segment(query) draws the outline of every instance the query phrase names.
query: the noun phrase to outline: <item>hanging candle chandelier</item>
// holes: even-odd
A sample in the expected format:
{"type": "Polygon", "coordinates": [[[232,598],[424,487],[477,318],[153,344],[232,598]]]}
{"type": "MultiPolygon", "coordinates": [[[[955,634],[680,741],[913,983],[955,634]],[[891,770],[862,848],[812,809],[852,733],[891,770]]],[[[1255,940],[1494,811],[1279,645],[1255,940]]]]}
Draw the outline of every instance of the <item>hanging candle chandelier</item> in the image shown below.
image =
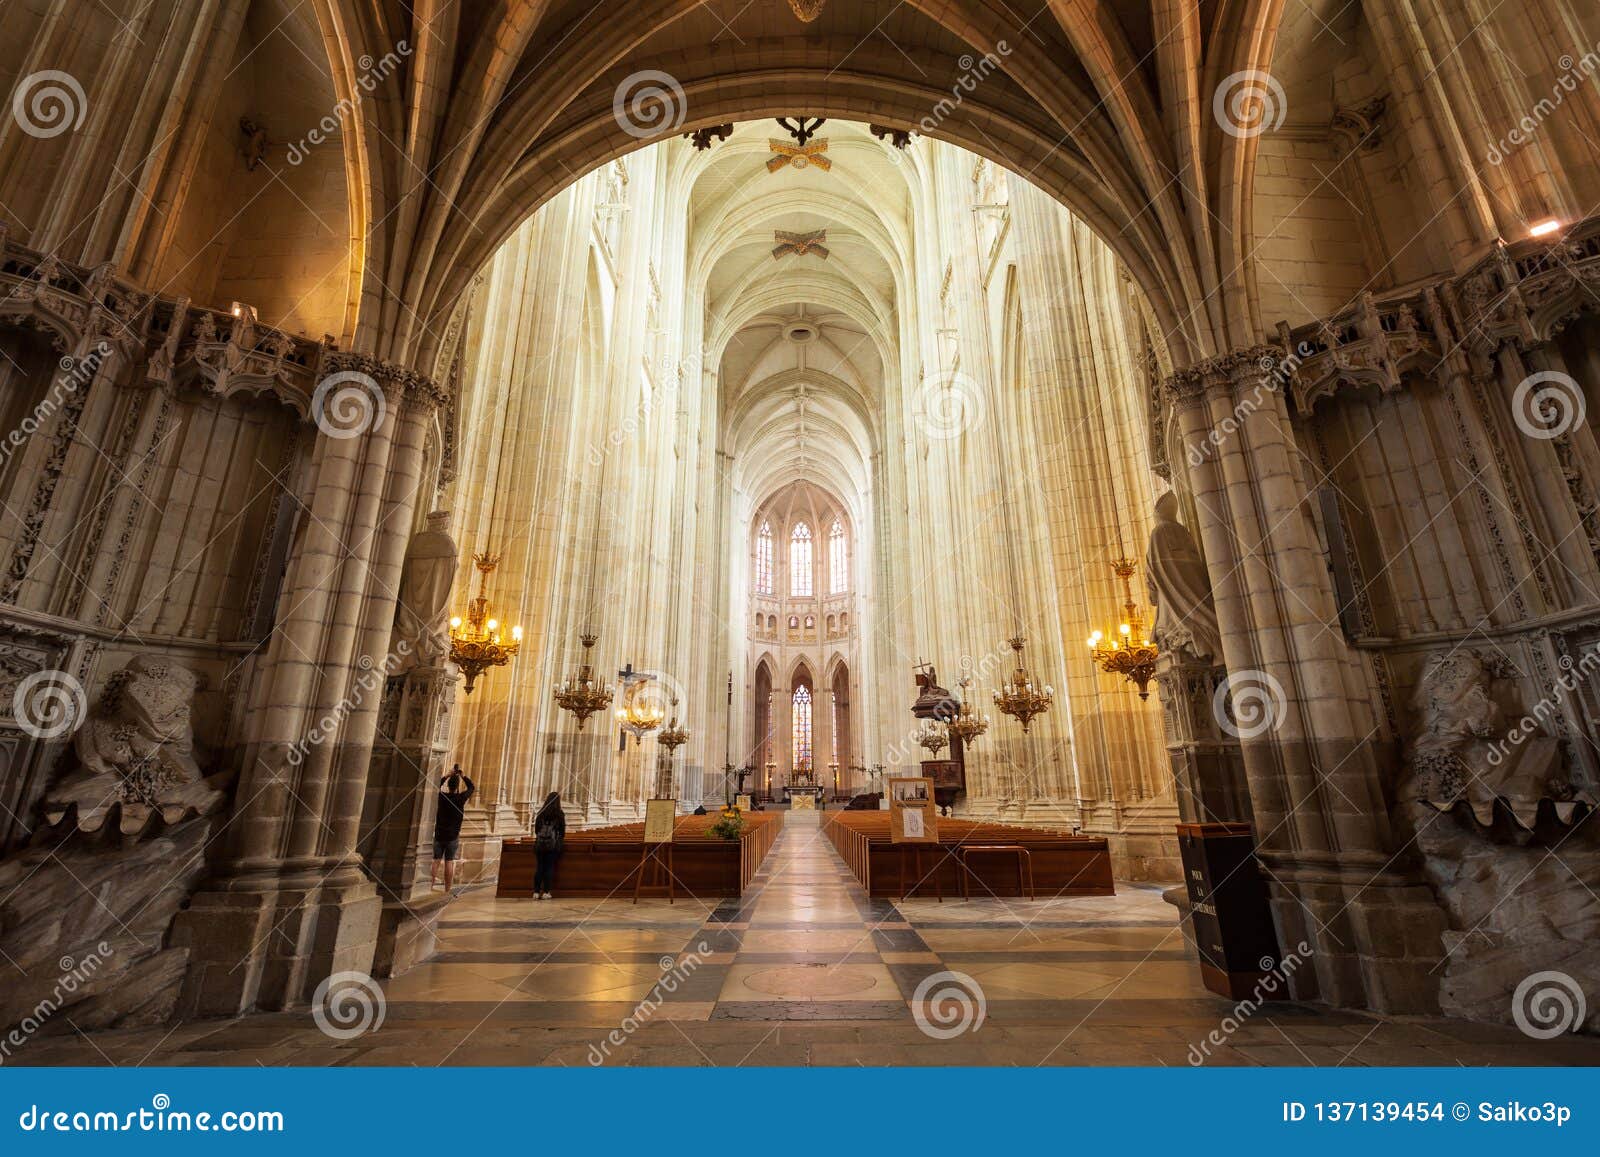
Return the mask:
{"type": "Polygon", "coordinates": [[[686,743],[690,737],[690,733],[687,728],[679,724],[676,709],[679,701],[675,698],[671,700],[672,712],[670,721],[657,738],[657,742],[666,749],[670,757],[678,747],[686,743]]]}
{"type": "Polygon", "coordinates": [[[553,696],[559,707],[570,712],[576,717],[579,731],[583,730],[589,716],[609,705],[614,697],[611,685],[596,678],[589,654],[598,637],[586,632],[580,636],[584,651],[584,660],[577,675],[564,681],[555,688],[553,696]]]}
{"type": "Polygon", "coordinates": [[[1027,639],[1019,634],[1008,641],[1017,657],[1017,665],[1003,689],[992,690],[993,702],[1002,713],[1013,716],[1021,723],[1024,733],[1028,732],[1032,719],[1048,710],[1053,702],[1053,688],[1047,685],[1040,690],[1036,688],[1023,663],[1023,650],[1027,639]]]}
{"type": "Polygon", "coordinates": [[[948,739],[943,726],[932,720],[928,720],[914,736],[919,745],[929,752],[930,758],[937,759],[941,750],[948,745],[948,739]]]}
{"type": "Polygon", "coordinates": [[[962,695],[957,714],[947,724],[947,731],[959,739],[965,746],[987,731],[990,725],[989,715],[977,713],[973,705],[969,688],[971,681],[970,677],[963,677],[958,684],[962,689],[962,695]]]}
{"type": "Polygon", "coordinates": [[[826,4],[826,0],[789,0],[789,5],[797,18],[804,23],[811,23],[819,17],[826,4]]]}
{"type": "Polygon", "coordinates": [[[1119,557],[1111,565],[1123,584],[1125,601],[1123,618],[1109,638],[1100,630],[1093,631],[1088,640],[1094,662],[1107,673],[1120,675],[1136,685],[1141,699],[1148,699],[1148,683],[1154,676],[1159,650],[1155,643],[1145,637],[1141,611],[1131,593],[1131,577],[1136,569],[1136,562],[1126,557],[1119,557]]]}
{"type": "Polygon", "coordinates": [[[522,634],[521,626],[512,626],[512,642],[502,642],[499,621],[490,617],[487,595],[488,577],[498,565],[499,556],[481,553],[473,556],[474,564],[480,573],[479,595],[469,602],[466,617],[455,616],[450,619],[450,658],[465,675],[464,692],[472,693],[476,678],[489,667],[507,664],[519,651],[522,634]]]}

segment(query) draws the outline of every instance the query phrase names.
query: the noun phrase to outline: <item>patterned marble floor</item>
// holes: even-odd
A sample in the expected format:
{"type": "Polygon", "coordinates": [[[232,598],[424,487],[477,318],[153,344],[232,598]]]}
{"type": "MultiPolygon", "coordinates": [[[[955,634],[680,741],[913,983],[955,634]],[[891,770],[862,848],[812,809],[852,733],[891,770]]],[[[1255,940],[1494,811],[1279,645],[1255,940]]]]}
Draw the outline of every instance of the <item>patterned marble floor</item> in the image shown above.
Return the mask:
{"type": "Polygon", "coordinates": [[[465,895],[446,912],[437,958],[383,985],[381,1021],[365,1030],[305,1011],[184,1024],[170,1028],[39,1039],[12,1060],[22,1064],[596,1065],[1185,1065],[1600,1064],[1600,1042],[1588,1037],[1534,1042],[1512,1028],[1438,1020],[1393,1020],[1284,1004],[1265,1004],[1231,1030],[1223,1023],[1235,1006],[1201,988],[1170,908],[1152,887],[1120,884],[1116,897],[1027,902],[999,899],[894,902],[866,897],[810,816],[793,815],[750,892],[739,901],[537,901],[465,895]]]}

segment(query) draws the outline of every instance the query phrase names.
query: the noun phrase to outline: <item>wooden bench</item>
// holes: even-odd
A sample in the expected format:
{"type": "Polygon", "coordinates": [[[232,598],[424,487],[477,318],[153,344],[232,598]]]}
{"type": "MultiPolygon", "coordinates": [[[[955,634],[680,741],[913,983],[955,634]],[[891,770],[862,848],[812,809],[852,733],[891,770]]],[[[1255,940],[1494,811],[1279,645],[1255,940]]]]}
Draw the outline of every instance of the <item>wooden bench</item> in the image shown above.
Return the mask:
{"type": "MultiPolygon", "coordinates": [[[[714,898],[742,896],[774,843],[782,824],[780,813],[745,813],[746,825],[738,841],[728,841],[705,834],[717,816],[678,816],[674,825],[673,864],[675,890],[691,897],[714,898]]],[[[633,823],[586,829],[569,829],[556,870],[553,892],[566,897],[599,898],[632,896],[636,876],[644,863],[643,823],[633,823]]],[[[505,840],[502,850],[497,896],[530,897],[537,858],[532,837],[505,840]]]]}
{"type": "Polygon", "coordinates": [[[888,813],[842,811],[829,814],[824,831],[849,868],[872,896],[940,896],[947,890],[969,896],[975,881],[980,894],[1036,898],[1041,887],[1048,896],[1113,895],[1115,890],[1106,840],[1005,824],[949,818],[939,820],[938,854],[930,869],[928,853],[911,850],[919,845],[892,843],[888,813]],[[970,864],[962,849],[1021,848],[1023,853],[1011,852],[1012,862],[981,854],[970,864]],[[906,874],[916,879],[908,888],[900,883],[906,874]]]}
{"type": "Polygon", "coordinates": [[[956,852],[962,863],[961,879],[963,899],[970,899],[969,883],[972,872],[969,857],[975,854],[1011,854],[1015,856],[1017,868],[1019,895],[1023,891],[1024,869],[1026,870],[1026,894],[1030,900],[1036,898],[1030,850],[1026,846],[1018,844],[971,845],[962,844],[957,846],[956,852]]]}

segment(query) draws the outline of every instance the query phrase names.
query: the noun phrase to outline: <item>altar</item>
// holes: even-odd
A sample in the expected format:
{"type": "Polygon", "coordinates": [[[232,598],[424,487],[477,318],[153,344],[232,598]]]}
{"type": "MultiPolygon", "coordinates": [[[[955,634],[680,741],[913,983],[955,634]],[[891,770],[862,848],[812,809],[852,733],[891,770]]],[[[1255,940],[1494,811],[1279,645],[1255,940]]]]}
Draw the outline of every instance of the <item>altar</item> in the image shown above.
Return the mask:
{"type": "Polygon", "coordinates": [[[816,785],[798,784],[788,784],[785,788],[789,804],[792,810],[816,810],[821,802],[822,788],[816,785]]]}
{"type": "Polygon", "coordinates": [[[817,783],[815,772],[807,764],[795,768],[784,788],[791,809],[800,810],[815,810],[821,801],[823,788],[817,783]]]}

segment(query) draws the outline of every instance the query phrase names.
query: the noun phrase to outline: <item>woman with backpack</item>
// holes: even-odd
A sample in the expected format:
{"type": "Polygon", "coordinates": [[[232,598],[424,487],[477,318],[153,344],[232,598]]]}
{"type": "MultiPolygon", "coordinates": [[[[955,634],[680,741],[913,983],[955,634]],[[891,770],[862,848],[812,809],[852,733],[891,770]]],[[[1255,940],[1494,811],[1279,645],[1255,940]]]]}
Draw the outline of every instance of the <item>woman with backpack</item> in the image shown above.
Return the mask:
{"type": "Polygon", "coordinates": [[[556,865],[563,851],[566,822],[560,803],[558,792],[551,791],[535,817],[534,827],[536,866],[533,891],[535,899],[550,899],[556,865]]]}

